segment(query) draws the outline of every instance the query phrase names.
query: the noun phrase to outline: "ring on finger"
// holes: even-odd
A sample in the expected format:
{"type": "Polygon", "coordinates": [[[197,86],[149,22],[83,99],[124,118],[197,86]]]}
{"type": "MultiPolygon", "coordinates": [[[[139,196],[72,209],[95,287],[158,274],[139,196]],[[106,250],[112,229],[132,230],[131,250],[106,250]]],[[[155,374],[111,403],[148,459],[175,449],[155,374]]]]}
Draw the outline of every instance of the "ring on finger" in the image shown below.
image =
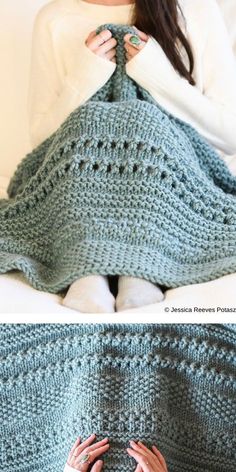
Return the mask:
{"type": "Polygon", "coordinates": [[[86,454],[82,456],[81,457],[79,461],[79,464],[89,463],[89,461],[90,455],[88,454],[86,454]]]}
{"type": "Polygon", "coordinates": [[[132,35],[129,40],[130,43],[135,46],[139,46],[141,43],[142,42],[138,35],[132,35]]]}

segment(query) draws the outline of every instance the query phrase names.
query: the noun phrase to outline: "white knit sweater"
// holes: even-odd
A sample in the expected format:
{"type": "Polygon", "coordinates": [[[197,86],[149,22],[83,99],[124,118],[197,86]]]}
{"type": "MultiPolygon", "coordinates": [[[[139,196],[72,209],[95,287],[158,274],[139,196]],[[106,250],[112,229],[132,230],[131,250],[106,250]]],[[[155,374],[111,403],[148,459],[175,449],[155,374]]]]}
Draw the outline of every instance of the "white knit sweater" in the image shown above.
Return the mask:
{"type": "Polygon", "coordinates": [[[64,470],[64,472],[73,472],[77,470],[78,469],[76,469],[72,467],[71,467],[66,463],[64,470]]]}
{"type": "MultiPolygon", "coordinates": [[[[232,155],[236,153],[236,64],[228,32],[216,0],[179,0],[186,22],[182,21],[179,14],[179,22],[191,45],[195,63],[193,75],[197,86],[193,86],[174,69],[158,42],[151,37],[142,50],[126,64],[126,71],[129,76],[148,91],[158,103],[174,115],[192,125],[223,155],[232,155]]],[[[90,32],[102,24],[109,22],[113,23],[130,24],[134,4],[111,6],[89,3],[84,0],[54,0],[41,8],[34,23],[31,56],[31,68],[28,101],[29,127],[31,143],[34,148],[52,134],[73,110],[93,96],[107,81],[115,70],[116,64],[98,56],[85,45],[85,40],[90,32]]],[[[188,63],[187,55],[181,47],[182,56],[187,67],[188,63]]]]}

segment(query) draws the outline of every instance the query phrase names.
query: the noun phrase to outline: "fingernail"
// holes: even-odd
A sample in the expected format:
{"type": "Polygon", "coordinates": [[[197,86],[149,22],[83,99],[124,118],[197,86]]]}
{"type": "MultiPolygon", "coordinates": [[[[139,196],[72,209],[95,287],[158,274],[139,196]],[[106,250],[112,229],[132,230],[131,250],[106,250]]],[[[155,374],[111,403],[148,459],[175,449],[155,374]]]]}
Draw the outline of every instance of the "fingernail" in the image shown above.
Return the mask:
{"type": "Polygon", "coordinates": [[[135,441],[131,440],[129,441],[131,445],[135,445],[136,444],[135,441]]]}

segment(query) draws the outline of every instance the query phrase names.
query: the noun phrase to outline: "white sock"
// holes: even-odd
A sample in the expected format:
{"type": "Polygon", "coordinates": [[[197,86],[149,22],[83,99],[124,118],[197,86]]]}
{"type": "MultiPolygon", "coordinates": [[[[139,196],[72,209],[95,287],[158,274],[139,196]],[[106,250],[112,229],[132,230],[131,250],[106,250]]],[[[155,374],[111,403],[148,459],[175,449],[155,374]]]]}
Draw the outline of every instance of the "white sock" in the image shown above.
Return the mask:
{"type": "Polygon", "coordinates": [[[130,309],[160,302],[164,299],[164,295],[160,287],[153,283],[149,281],[144,279],[131,276],[120,276],[118,280],[118,294],[116,300],[116,311],[121,311],[126,309],[130,309]]]}
{"type": "Polygon", "coordinates": [[[65,306],[84,313],[111,313],[115,311],[115,299],[111,292],[110,292],[108,279],[107,276],[99,275],[89,275],[81,278],[72,283],[65,297],[62,302],[65,306]]]}

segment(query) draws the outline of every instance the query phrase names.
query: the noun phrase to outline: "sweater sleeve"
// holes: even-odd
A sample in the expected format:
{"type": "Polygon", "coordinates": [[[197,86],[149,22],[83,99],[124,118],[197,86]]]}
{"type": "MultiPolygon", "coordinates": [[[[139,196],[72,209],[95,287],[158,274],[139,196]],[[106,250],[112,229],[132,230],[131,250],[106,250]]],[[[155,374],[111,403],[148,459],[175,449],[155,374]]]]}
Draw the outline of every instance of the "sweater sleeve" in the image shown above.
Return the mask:
{"type": "MultiPolygon", "coordinates": [[[[126,71],[129,76],[147,90],[157,102],[175,116],[190,124],[214,146],[225,153],[230,155],[236,153],[236,64],[227,29],[219,8],[215,0],[204,0],[205,15],[209,14],[208,19],[209,27],[203,55],[203,93],[195,86],[190,85],[188,80],[180,76],[173,67],[160,45],[154,38],[150,37],[143,49],[126,64],[126,71]],[[154,69],[153,63],[157,65],[154,69]]],[[[199,35],[201,35],[201,22],[199,17],[199,35]]]]}
{"type": "Polygon", "coordinates": [[[83,104],[103,86],[114,72],[116,64],[95,54],[85,44],[81,46],[77,68],[69,75],[65,75],[64,80],[61,79],[58,72],[54,53],[52,37],[50,31],[50,24],[45,19],[41,10],[36,17],[33,29],[31,55],[30,75],[29,82],[28,101],[27,105],[28,109],[30,142],[34,148],[54,132],[74,109],[83,104]]]}
{"type": "Polygon", "coordinates": [[[73,472],[77,470],[77,469],[74,468],[68,465],[68,463],[66,463],[65,467],[63,472],[73,472]]]}

